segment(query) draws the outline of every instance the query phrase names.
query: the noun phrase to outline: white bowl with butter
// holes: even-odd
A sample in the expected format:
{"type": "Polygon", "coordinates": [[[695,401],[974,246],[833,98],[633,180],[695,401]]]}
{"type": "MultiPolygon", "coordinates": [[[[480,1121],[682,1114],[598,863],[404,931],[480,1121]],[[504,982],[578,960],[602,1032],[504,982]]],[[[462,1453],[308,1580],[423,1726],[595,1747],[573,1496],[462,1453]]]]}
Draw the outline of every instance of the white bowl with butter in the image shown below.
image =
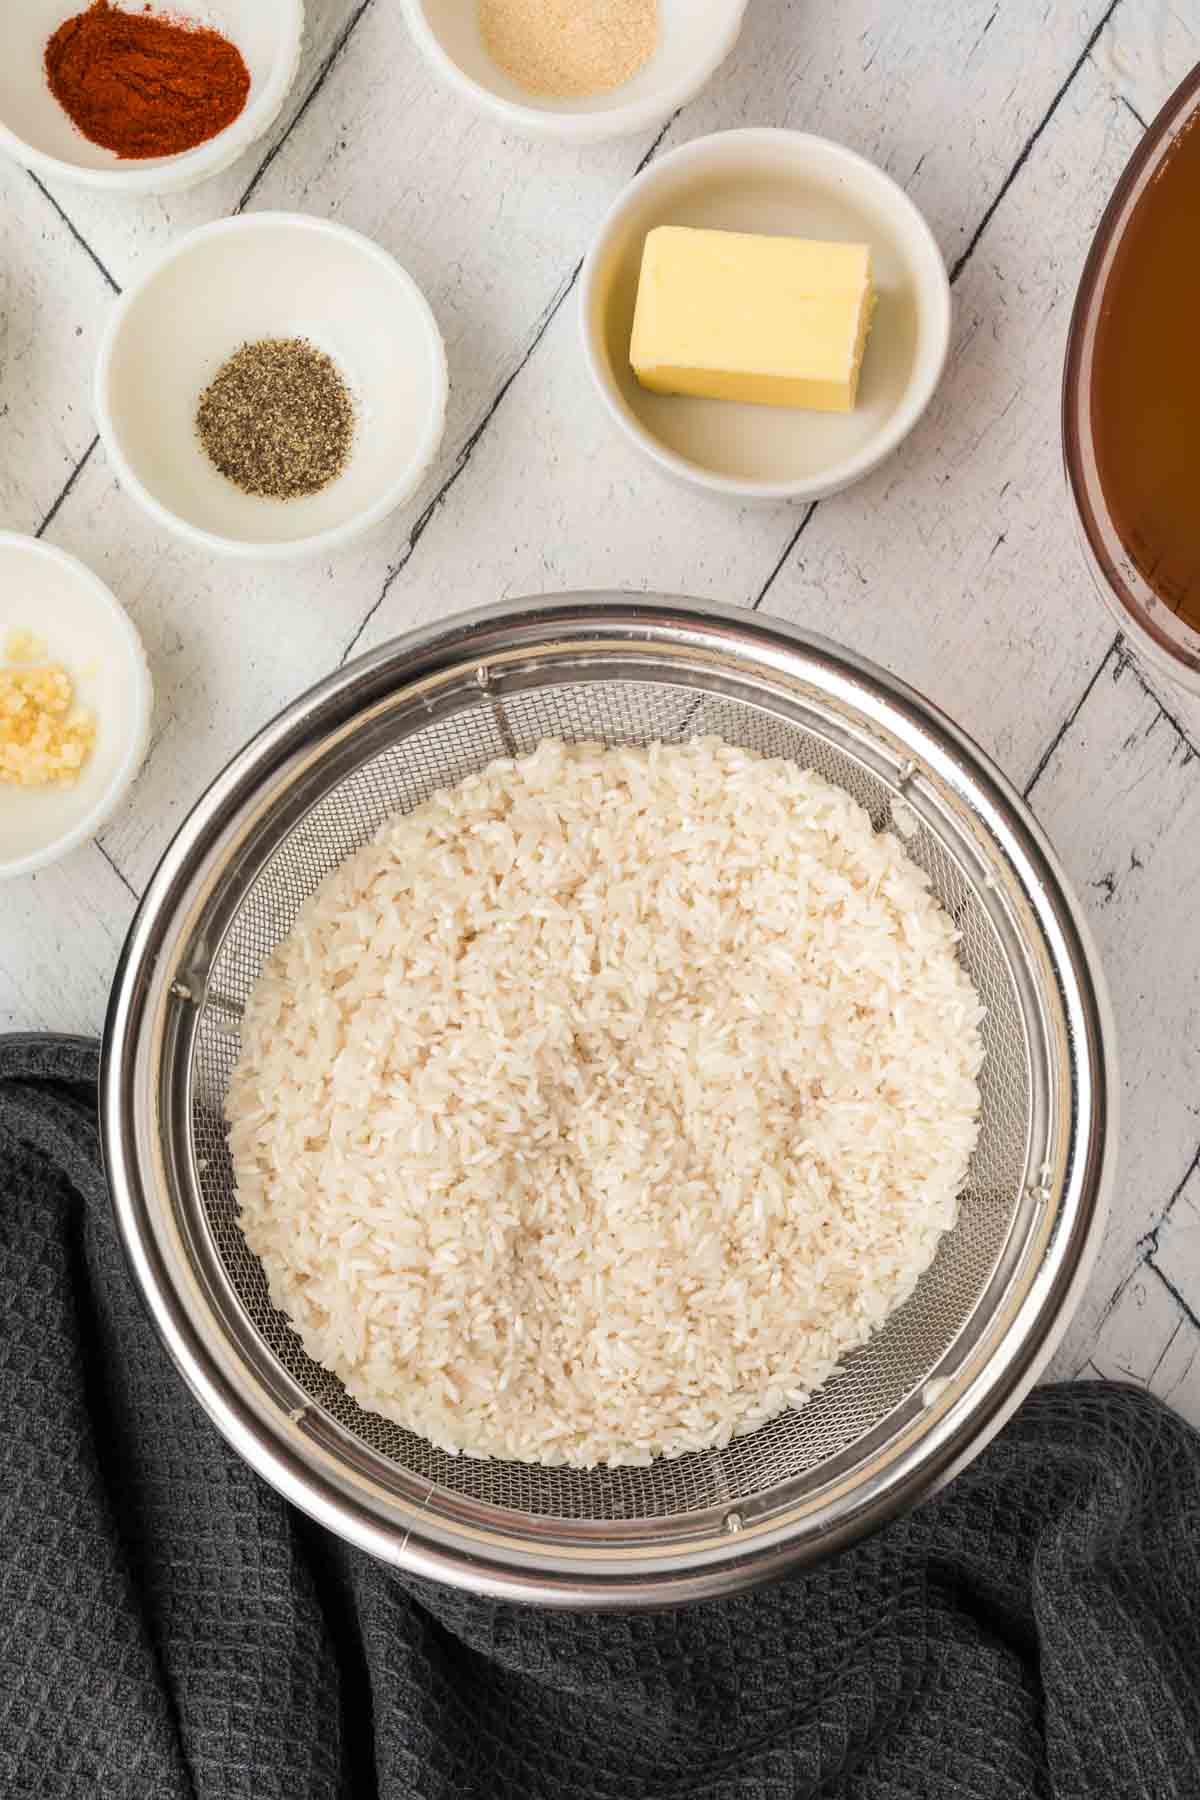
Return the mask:
{"type": "MultiPolygon", "coordinates": [[[[585,355],[600,395],[622,435],[664,472],[739,500],[816,500],[845,488],[874,470],[910,433],[936,389],[948,353],[951,317],[949,282],[940,249],[918,209],[890,177],[850,149],[807,134],[767,128],[731,131],[695,140],[654,162],[618,197],[585,261],[581,284],[581,321],[585,355]],[[738,368],[707,370],[709,394],[687,392],[689,371],[671,364],[700,333],[714,359],[739,357],[737,279],[705,264],[714,243],[695,234],[734,233],[751,241],[724,240],[744,282],[756,282],[754,311],[760,332],[782,345],[791,325],[783,291],[772,293],[779,257],[763,237],[869,247],[871,295],[861,290],[859,265],[847,249],[838,255],[820,330],[853,348],[863,322],[868,325],[857,388],[848,411],[823,411],[778,401],[805,391],[791,367],[762,366],[749,386],[738,368]],[[683,227],[651,241],[651,257],[659,257],[653,309],[643,300],[637,331],[644,378],[655,381],[655,363],[671,393],[642,384],[632,366],[634,326],[646,239],[662,228],[683,227]],[[754,392],[757,401],[712,397],[717,392],[754,392]]],[[[825,389],[823,403],[840,404],[828,383],[816,382],[809,394],[825,389]]],[[[838,364],[820,371],[846,380],[851,370],[838,364]]]]}
{"type": "Polygon", "coordinates": [[[62,666],[71,681],[72,700],[93,718],[96,736],[72,784],[27,786],[0,779],[0,879],[29,874],[53,862],[96,835],[113,814],[138,773],[148,746],[152,704],[151,678],[135,625],[107,587],[80,561],[54,546],[16,533],[0,532],[0,668],[16,671],[48,665],[62,666]]]}

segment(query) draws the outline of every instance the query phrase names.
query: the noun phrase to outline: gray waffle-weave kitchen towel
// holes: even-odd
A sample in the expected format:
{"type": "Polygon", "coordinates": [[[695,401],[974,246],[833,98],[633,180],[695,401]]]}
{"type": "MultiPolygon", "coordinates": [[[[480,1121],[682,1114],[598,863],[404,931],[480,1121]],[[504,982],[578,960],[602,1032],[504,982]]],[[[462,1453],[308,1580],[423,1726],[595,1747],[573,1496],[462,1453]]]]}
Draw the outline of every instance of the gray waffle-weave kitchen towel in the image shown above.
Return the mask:
{"type": "Polygon", "coordinates": [[[114,1240],[96,1146],[94,1047],[78,1041],[0,1038],[0,1795],[135,1800],[311,1800],[381,1795],[390,1800],[798,1800],[1067,1800],[1197,1800],[1200,1795],[1200,1438],[1153,1399],[1101,1384],[1042,1391],[950,1491],[825,1569],[737,1600],[647,1617],[545,1616],[408,1582],[336,1543],[287,1507],[228,1451],[182,1387],[142,1314],[114,1240]]]}

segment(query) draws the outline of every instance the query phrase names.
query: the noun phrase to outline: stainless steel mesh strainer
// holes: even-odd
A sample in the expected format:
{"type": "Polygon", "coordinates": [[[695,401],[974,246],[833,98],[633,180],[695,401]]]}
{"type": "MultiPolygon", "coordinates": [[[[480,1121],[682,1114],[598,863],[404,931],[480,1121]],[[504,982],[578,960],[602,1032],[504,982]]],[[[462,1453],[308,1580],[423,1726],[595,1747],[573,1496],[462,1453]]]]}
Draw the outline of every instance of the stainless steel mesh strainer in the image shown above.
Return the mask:
{"type": "Polygon", "coordinates": [[[570,1605],[660,1604],[726,1592],[837,1548],[928,1493],[976,1453],[1037,1376],[1082,1284],[1099,1229],[1115,1127],[1111,1025],[1095,957],[1053,856],[1021,803],[969,742],[917,697],[849,654],[745,613],[648,598],[571,596],[482,612],[384,647],[305,695],[238,756],[191,814],[154,877],[121,959],[108,1022],[102,1087],[105,1146],[118,1223],[136,1279],[182,1373],[232,1445],[295,1503],[364,1549],[413,1571],[502,1596],[570,1605]],[[986,1005],[982,1130],[960,1216],[914,1296],[809,1405],[722,1449],[636,1469],[584,1472],[450,1456],[354,1404],[335,1378],[312,1363],[267,1297],[263,1274],[239,1233],[221,1112],[243,1004],[260,966],[320,877],[373,834],[380,821],[503,754],[528,750],[548,735],[619,742],[680,741],[703,732],[813,767],[854,793],[879,825],[900,830],[962,934],[961,955],[986,1005]]]}

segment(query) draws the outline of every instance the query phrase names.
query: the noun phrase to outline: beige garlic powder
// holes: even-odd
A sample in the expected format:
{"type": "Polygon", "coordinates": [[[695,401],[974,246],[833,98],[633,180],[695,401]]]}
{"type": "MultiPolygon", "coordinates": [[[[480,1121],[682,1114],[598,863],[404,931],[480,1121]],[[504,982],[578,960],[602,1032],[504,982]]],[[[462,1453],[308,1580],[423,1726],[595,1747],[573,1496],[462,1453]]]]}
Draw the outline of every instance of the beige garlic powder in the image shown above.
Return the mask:
{"type": "Polygon", "coordinates": [[[480,27],[485,49],[494,62],[519,85],[533,93],[562,98],[584,97],[609,92],[631,78],[652,57],[658,42],[657,0],[480,0],[480,27]]]}

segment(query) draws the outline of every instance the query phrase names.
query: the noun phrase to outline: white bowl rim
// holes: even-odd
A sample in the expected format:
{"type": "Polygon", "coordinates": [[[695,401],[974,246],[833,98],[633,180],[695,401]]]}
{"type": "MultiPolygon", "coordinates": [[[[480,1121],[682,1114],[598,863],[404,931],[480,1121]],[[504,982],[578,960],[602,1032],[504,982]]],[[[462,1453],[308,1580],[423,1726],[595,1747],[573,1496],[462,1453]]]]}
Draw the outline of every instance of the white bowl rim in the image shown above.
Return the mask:
{"type": "Polygon", "coordinates": [[[153,704],[153,687],[142,640],[129,614],[110,589],[80,558],[40,538],[15,531],[0,530],[0,549],[14,548],[46,559],[83,584],[100,608],[111,616],[124,643],[133,679],[132,703],[136,713],[136,727],[124,755],[108,783],[86,814],[70,829],[41,848],[14,859],[0,859],[0,882],[44,869],[98,835],[130,788],[145,759],[153,704]]]}
{"type": "Polygon", "coordinates": [[[93,383],[93,404],[98,432],[120,484],[159,525],[214,555],[262,561],[284,561],[320,555],[344,545],[374,527],[414,492],[436,455],[444,433],[449,383],[444,341],[433,310],[415,280],[391,253],[367,236],[336,221],[298,212],[260,211],[218,219],[181,236],[156,257],[114,303],[98,350],[93,383]],[[118,340],[134,303],[163,271],[205,239],[257,230],[263,227],[310,231],[314,236],[338,238],[366,254],[405,289],[414,302],[426,333],[434,390],[430,423],[414,454],[385,492],[367,507],[337,525],[302,538],[283,540],[250,540],[227,537],[191,523],[153,497],[133,469],[120,445],[108,400],[112,362],[118,340]]]}
{"type": "Polygon", "coordinates": [[[275,0],[282,12],[280,46],[271,73],[260,94],[222,132],[191,149],[163,159],[131,159],[119,167],[91,167],[49,154],[29,144],[0,119],[0,146],[34,174],[96,189],[146,195],[167,193],[191,186],[224,170],[271,128],[298,73],[305,23],[304,0],[275,0]]]}
{"type": "Polygon", "coordinates": [[[586,112],[565,111],[551,102],[539,107],[513,102],[477,81],[448,55],[427,20],[423,0],[400,0],[410,30],[420,49],[449,86],[514,130],[527,135],[593,143],[652,129],[696,96],[705,87],[737,44],[750,0],[737,0],[729,23],[687,73],[640,101],[614,101],[586,112]]]}
{"type": "Polygon", "coordinates": [[[666,473],[717,493],[739,499],[813,501],[828,496],[866,477],[889,456],[912,430],[927,407],[941,379],[949,352],[952,320],[951,288],[942,252],[924,215],[895,179],[867,157],[831,139],[782,127],[745,127],[707,134],[677,147],[652,162],[623,189],[602,220],[584,261],[580,282],[579,317],[586,362],[608,412],[624,435],[666,473]],[[628,410],[608,376],[594,342],[590,319],[601,258],[616,227],[666,172],[700,159],[717,146],[730,151],[754,145],[815,152],[866,172],[885,191],[909,223],[940,277],[922,285],[922,295],[934,303],[927,328],[935,351],[926,379],[910,383],[901,401],[879,432],[853,455],[805,477],[770,482],[720,474],[688,459],[659,442],[628,410]]]}

